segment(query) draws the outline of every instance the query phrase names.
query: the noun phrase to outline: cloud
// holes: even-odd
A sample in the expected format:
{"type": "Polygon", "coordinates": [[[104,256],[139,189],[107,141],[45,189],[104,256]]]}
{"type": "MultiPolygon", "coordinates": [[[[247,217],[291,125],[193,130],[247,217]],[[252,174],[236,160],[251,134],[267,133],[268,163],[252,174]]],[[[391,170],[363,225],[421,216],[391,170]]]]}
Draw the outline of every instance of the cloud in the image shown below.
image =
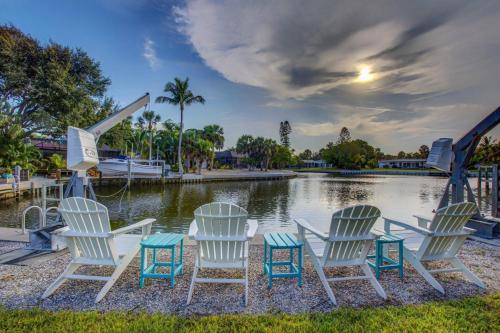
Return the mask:
{"type": "Polygon", "coordinates": [[[470,62],[471,55],[489,59],[488,51],[499,49],[497,23],[500,7],[493,1],[481,0],[471,4],[464,0],[452,1],[429,1],[407,2],[384,0],[364,2],[318,0],[312,5],[304,6],[303,1],[226,1],[188,0],[185,7],[176,7],[174,11],[179,27],[206,63],[231,81],[268,89],[275,97],[301,99],[333,89],[340,86],[354,84],[359,66],[369,64],[376,72],[378,79],[372,85],[372,89],[387,92],[419,94],[440,92],[455,88],[461,88],[467,72],[474,72],[480,65],[478,61],[470,62]],[[450,76],[458,74],[460,81],[450,80],[450,76]],[[471,50],[469,42],[482,47],[471,50]],[[457,74],[456,65],[463,66],[457,74]]]}
{"type": "Polygon", "coordinates": [[[306,6],[301,0],[252,1],[236,0],[187,0],[184,6],[174,7],[174,17],[178,28],[206,64],[232,82],[261,88],[270,95],[265,107],[271,110],[268,117],[278,122],[285,116],[278,109],[285,110],[297,137],[317,148],[336,137],[342,126],[350,127],[354,137],[358,135],[388,149],[411,149],[441,136],[459,136],[497,106],[500,77],[500,34],[497,29],[500,18],[500,2],[496,0],[430,0],[410,1],[388,0],[355,1],[345,0],[310,0],[306,6]],[[365,65],[372,69],[375,80],[365,83],[357,82],[358,71],[365,65]]]}
{"type": "Polygon", "coordinates": [[[149,38],[146,38],[144,44],[143,56],[147,61],[149,65],[152,70],[156,70],[162,67],[162,63],[160,59],[158,57],[156,53],[155,45],[154,41],[149,38]]]}

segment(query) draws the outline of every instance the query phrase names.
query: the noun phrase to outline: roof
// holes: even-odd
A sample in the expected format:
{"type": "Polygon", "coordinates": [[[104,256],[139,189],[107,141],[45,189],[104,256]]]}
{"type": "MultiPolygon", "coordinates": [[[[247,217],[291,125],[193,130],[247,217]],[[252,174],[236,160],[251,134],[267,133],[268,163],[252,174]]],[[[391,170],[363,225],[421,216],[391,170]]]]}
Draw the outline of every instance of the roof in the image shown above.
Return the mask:
{"type": "Polygon", "coordinates": [[[426,159],[391,159],[387,160],[381,160],[378,162],[383,162],[387,163],[392,162],[426,162],[426,159]]]}
{"type": "Polygon", "coordinates": [[[219,158],[243,158],[247,156],[244,154],[240,154],[235,151],[226,150],[224,151],[216,152],[215,155],[216,159],[219,158]]]}

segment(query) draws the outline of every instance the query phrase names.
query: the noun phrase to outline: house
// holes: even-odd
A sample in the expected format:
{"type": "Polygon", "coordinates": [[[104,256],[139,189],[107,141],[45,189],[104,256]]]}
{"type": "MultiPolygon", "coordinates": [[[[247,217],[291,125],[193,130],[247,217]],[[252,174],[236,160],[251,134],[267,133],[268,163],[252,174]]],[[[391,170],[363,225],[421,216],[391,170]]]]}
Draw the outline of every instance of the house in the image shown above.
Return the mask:
{"type": "Polygon", "coordinates": [[[327,168],[332,167],[332,165],[327,163],[325,160],[302,160],[302,162],[305,168],[327,168]]]}
{"type": "Polygon", "coordinates": [[[246,167],[246,165],[247,164],[243,163],[243,159],[247,156],[244,154],[240,154],[235,151],[229,150],[225,151],[216,152],[215,155],[215,159],[219,164],[220,165],[228,165],[234,168],[246,167]]]}
{"type": "MultiPolygon", "coordinates": [[[[43,157],[49,157],[54,154],[58,154],[63,156],[63,158],[66,158],[67,150],[67,144],[65,139],[40,139],[31,139],[31,143],[41,151],[43,157]]],[[[113,149],[106,145],[101,145],[103,146],[98,148],[98,153],[100,158],[117,158],[120,154],[120,149],[113,149]]]]}
{"type": "Polygon", "coordinates": [[[426,159],[392,159],[390,160],[380,160],[378,163],[379,168],[391,168],[412,169],[420,169],[425,168],[426,159]]]}

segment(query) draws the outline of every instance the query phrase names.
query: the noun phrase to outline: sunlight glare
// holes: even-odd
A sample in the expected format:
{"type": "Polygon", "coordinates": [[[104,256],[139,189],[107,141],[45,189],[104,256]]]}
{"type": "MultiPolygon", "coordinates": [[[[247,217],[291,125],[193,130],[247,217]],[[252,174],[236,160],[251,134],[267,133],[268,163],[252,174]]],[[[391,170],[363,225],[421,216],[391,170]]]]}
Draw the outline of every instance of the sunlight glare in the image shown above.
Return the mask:
{"type": "Polygon", "coordinates": [[[373,80],[373,75],[371,72],[370,68],[366,66],[362,67],[359,73],[358,80],[358,81],[363,82],[367,82],[373,80]]]}

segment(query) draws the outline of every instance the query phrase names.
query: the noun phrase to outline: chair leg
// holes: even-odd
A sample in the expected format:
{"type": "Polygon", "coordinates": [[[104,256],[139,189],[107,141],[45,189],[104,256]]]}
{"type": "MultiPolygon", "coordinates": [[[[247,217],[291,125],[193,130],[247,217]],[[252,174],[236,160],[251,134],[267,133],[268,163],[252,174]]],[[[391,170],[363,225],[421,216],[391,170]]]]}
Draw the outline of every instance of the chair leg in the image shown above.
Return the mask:
{"type": "Polygon", "coordinates": [[[449,260],[450,264],[456,268],[461,270],[461,271],[467,279],[475,284],[480,287],[484,289],[486,288],[485,284],[474,274],[457,258],[454,258],[449,260]]]}
{"type": "Polygon", "coordinates": [[[187,305],[189,305],[191,301],[194,288],[194,286],[196,278],[198,271],[198,267],[196,264],[193,273],[191,284],[189,289],[187,301],[187,305]]]}
{"type": "Polygon", "coordinates": [[[245,306],[249,305],[248,304],[248,294],[249,286],[248,275],[249,267],[248,262],[246,262],[245,273],[245,306]]]}
{"type": "Polygon", "coordinates": [[[314,255],[313,251],[308,247],[308,252],[310,255],[311,260],[315,269],[316,270],[325,289],[329,298],[334,305],[338,305],[337,304],[335,297],[327,279],[320,262],[318,258],[314,255]]]}
{"type": "Polygon", "coordinates": [[[67,279],[64,277],[73,273],[81,266],[80,264],[70,263],[62,274],[48,287],[44,293],[43,292],[42,298],[46,298],[53,294],[55,290],[61,286],[67,279]]]}
{"type": "Polygon", "coordinates": [[[103,287],[98,294],[95,300],[95,304],[102,300],[110,289],[115,283],[136,255],[138,251],[132,251],[122,258],[120,263],[115,269],[110,278],[103,287]]]}
{"type": "Polygon", "coordinates": [[[366,277],[367,276],[368,277],[371,284],[374,288],[379,296],[380,296],[385,299],[387,299],[387,296],[384,290],[376,278],[373,274],[368,264],[366,263],[362,265],[361,266],[361,267],[366,277]]]}
{"type": "Polygon", "coordinates": [[[409,255],[405,252],[405,259],[416,269],[418,273],[420,273],[425,280],[429,283],[436,289],[443,294],[445,294],[444,288],[441,285],[429,272],[422,263],[415,258],[413,256],[409,255]]]}

